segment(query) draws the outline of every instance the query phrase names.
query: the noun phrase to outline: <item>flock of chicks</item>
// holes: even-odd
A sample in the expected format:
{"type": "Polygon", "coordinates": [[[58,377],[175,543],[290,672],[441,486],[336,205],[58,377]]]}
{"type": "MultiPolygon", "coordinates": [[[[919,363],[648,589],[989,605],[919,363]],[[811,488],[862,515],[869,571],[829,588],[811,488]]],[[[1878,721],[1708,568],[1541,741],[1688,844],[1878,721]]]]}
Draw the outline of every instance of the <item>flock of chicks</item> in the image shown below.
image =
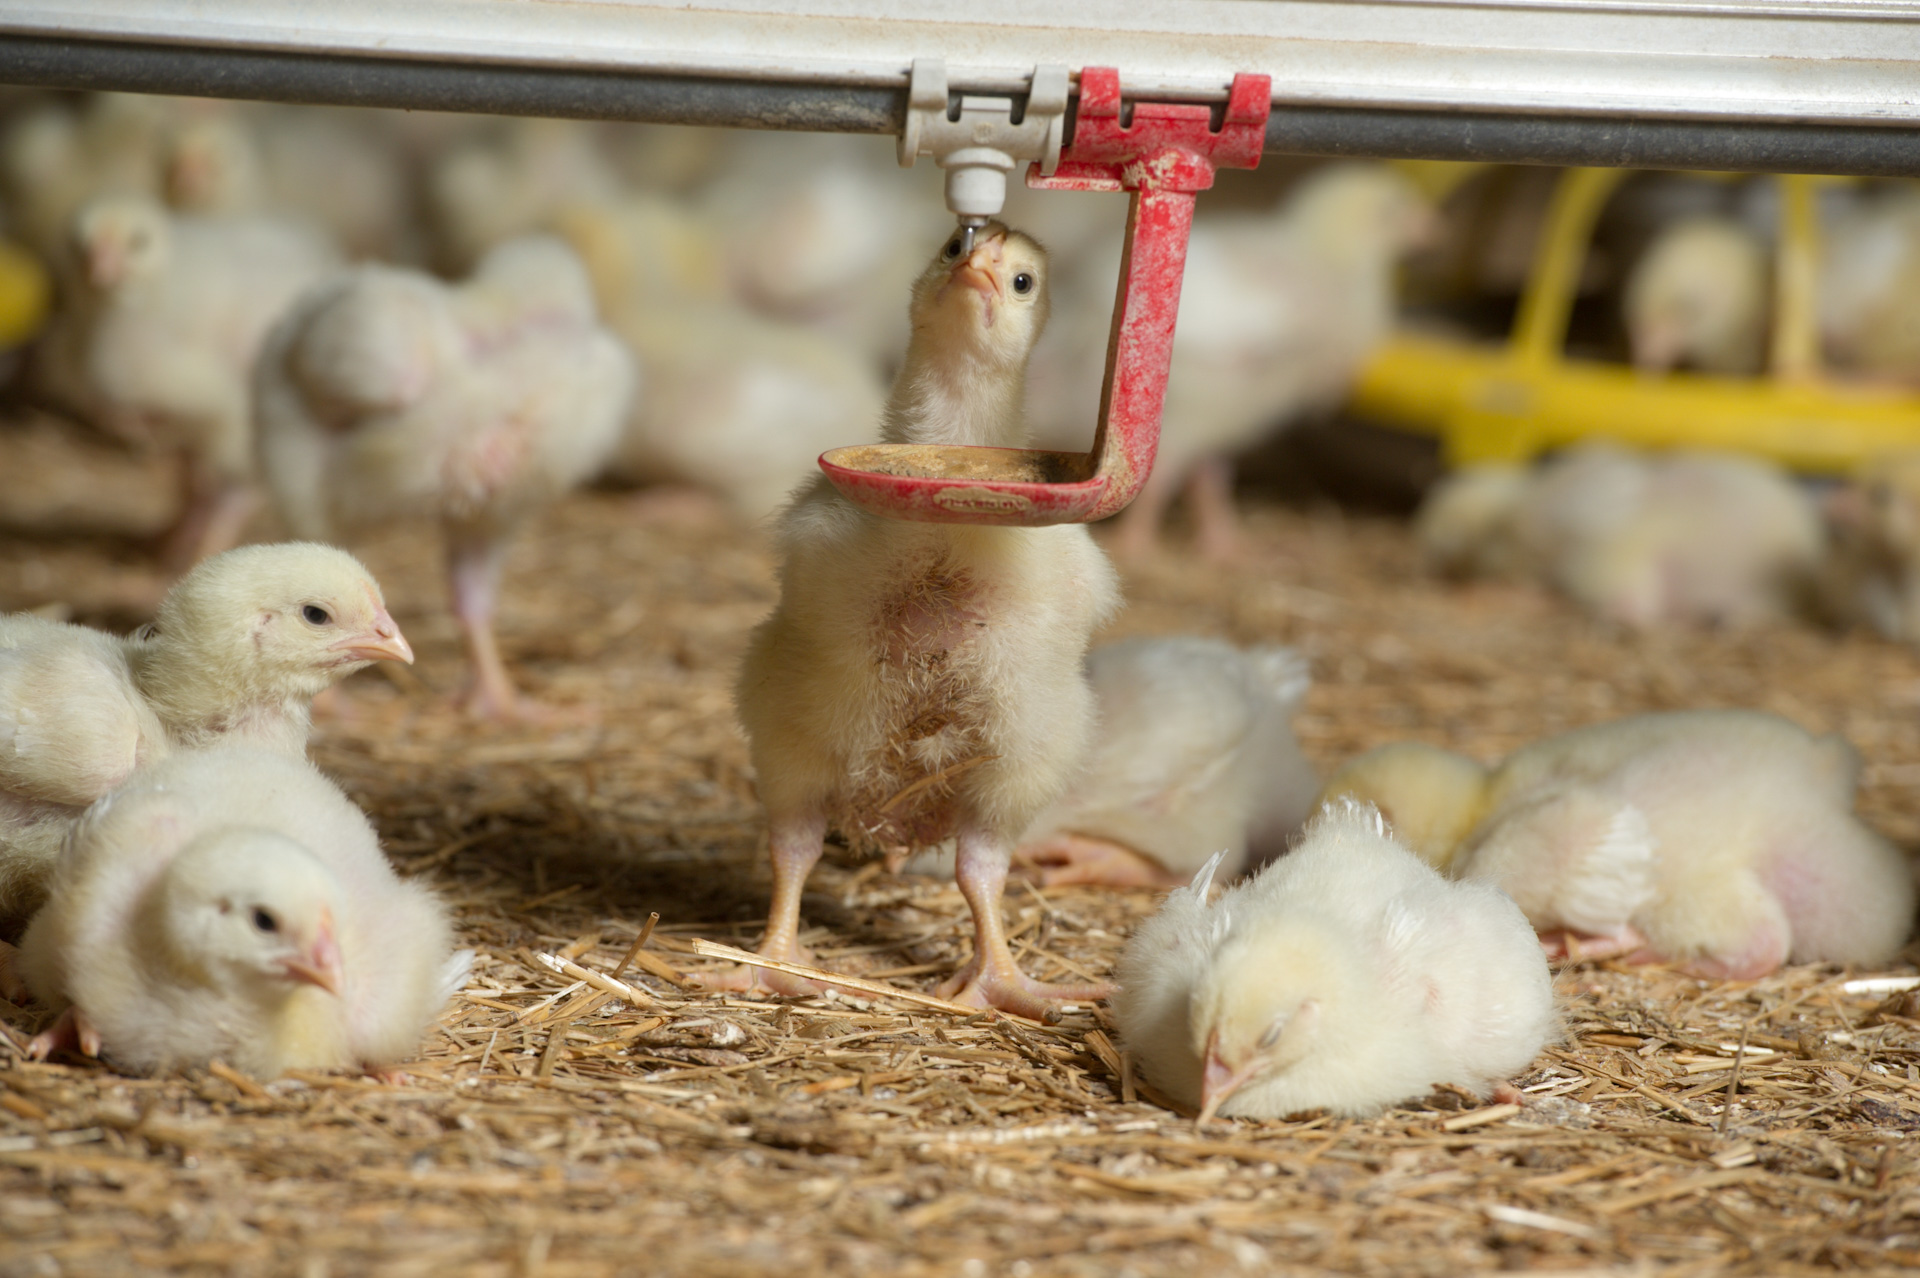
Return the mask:
{"type": "MultiPolygon", "coordinates": [[[[973,957],[940,988],[946,998],[1043,1019],[1061,1002],[1106,998],[1150,1082],[1205,1114],[1368,1113],[1442,1083],[1495,1091],[1557,1033],[1548,954],[1671,961],[1707,978],[1751,978],[1787,961],[1884,962],[1906,941],[1915,885],[1902,855],[1853,816],[1853,752],[1759,712],[1646,716],[1541,742],[1493,768],[1420,746],[1391,746],[1349,763],[1323,788],[1290,731],[1308,676],[1294,653],[1181,637],[1089,646],[1121,601],[1117,573],[1083,525],[1011,528],[891,521],[862,512],[768,441],[820,429],[802,460],[877,423],[890,443],[1020,446],[1031,436],[1028,400],[1060,395],[1106,331],[1060,299],[1098,248],[1064,233],[1059,257],[1002,223],[944,242],[911,283],[906,344],[847,276],[882,277],[898,226],[863,237],[866,194],[899,177],[817,163],[752,207],[731,257],[697,196],[635,189],[575,130],[523,123],[433,140],[442,250],[467,272],[451,286],[421,269],[343,260],[404,238],[354,201],[301,186],[283,148],[377,169],[379,146],[316,114],[269,146],[253,115],[101,98],[20,116],[0,147],[18,234],[48,236],[71,295],[34,371],[108,430],[155,432],[186,453],[191,501],[170,549],[199,562],[161,600],[156,622],[126,640],[27,614],[0,618],[0,907],[20,945],[1,954],[5,993],[63,1009],[31,1050],[74,1048],[141,1070],[218,1058],[263,1076],[300,1066],[391,1068],[406,1057],[467,972],[442,904],[389,869],[366,817],[304,759],[312,698],[370,661],[412,659],[371,575],[327,539],[376,520],[429,512],[442,522],[476,715],[538,717],[508,679],[490,628],[505,539],[528,513],[625,457],[630,476],[702,481],[754,516],[791,489],[775,525],[780,601],[752,636],[735,692],[770,830],[774,894],[759,965],[708,974],[709,987],[805,995],[832,986],[799,942],[802,886],[831,836],[896,863],[947,857],[974,917],[973,957]],[[1015,861],[1045,881],[1177,886],[1123,954],[1117,984],[1043,985],[1017,967],[998,906],[1015,861]],[[258,480],[302,542],[229,549],[258,480]],[[335,243],[271,210],[284,187],[331,214],[335,243]],[[167,157],[158,177],[127,160],[120,130],[167,157]],[[1042,366],[1040,340],[1056,308],[1062,358],[1042,366]]],[[[1392,318],[1391,263],[1419,235],[1419,204],[1387,169],[1329,167],[1277,210],[1197,226],[1158,484],[1113,544],[1140,550],[1174,484],[1190,479],[1204,542],[1230,547],[1222,458],[1254,431],[1330,399],[1392,318]]],[[[1506,528],[1525,501],[1488,481],[1463,522],[1506,528]]],[[[739,145],[775,170],[808,148],[739,145]]],[[[670,170],[671,140],[644,133],[634,145],[670,170]]],[[[1566,502],[1548,502],[1536,522],[1579,519],[1566,502]]]]}

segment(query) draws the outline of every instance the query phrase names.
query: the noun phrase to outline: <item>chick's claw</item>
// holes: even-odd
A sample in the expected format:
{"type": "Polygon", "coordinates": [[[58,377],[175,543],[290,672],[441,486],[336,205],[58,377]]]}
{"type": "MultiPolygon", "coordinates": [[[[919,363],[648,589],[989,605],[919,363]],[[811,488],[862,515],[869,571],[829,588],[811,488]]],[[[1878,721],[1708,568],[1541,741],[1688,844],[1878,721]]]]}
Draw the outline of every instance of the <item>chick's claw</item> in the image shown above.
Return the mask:
{"type": "Polygon", "coordinates": [[[1058,985],[1041,982],[1027,976],[1010,964],[982,964],[977,956],[934,991],[938,996],[972,1006],[997,1009],[1049,1024],[1059,1021],[1059,1004],[1065,1002],[1094,1002],[1110,997],[1114,990],[1112,984],[1058,985]]]}
{"type": "Polygon", "coordinates": [[[1017,850],[1015,857],[1018,870],[1044,887],[1076,885],[1171,888],[1186,885],[1188,878],[1172,873],[1152,859],[1124,845],[1108,840],[1063,832],[1017,850]]]}
{"type": "Polygon", "coordinates": [[[84,1013],[74,1006],[69,1006],[54,1024],[30,1041],[27,1051],[30,1060],[45,1060],[57,1051],[74,1049],[89,1057],[97,1057],[101,1050],[101,1037],[84,1013]]]}

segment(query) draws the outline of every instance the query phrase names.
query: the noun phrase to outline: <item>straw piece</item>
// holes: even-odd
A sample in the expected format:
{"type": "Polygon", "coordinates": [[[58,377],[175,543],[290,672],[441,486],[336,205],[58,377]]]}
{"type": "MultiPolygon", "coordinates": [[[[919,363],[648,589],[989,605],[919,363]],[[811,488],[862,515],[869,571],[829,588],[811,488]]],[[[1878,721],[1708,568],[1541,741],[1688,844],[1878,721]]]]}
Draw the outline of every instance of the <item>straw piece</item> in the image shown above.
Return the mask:
{"type": "Polygon", "coordinates": [[[554,971],[619,998],[636,1008],[652,1007],[656,1000],[652,995],[643,989],[626,984],[553,954],[538,952],[532,956],[536,961],[554,971]]]}
{"type": "Polygon", "coordinates": [[[694,937],[689,943],[693,951],[704,956],[732,960],[746,965],[774,970],[857,992],[898,999],[912,1004],[969,1018],[979,1017],[985,1012],[995,1016],[1006,1015],[992,1009],[985,1009],[856,977],[831,973],[805,965],[770,959],[745,950],[694,937]]]}

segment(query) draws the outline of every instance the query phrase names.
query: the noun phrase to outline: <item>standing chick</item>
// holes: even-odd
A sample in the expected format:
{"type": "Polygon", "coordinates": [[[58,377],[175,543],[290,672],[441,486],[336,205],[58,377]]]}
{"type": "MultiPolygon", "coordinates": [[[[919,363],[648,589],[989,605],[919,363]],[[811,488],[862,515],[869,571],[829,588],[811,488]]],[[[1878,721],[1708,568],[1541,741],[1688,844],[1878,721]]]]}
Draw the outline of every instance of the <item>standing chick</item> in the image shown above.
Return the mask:
{"type": "Polygon", "coordinates": [[[1542,577],[1590,611],[1608,620],[1638,628],[1674,623],[1744,625],[1795,613],[1825,550],[1825,533],[1813,504],[1790,476],[1759,458],[1699,451],[1644,457],[1604,442],[1571,448],[1527,474],[1505,465],[1470,468],[1448,478],[1429,496],[1418,521],[1418,534],[1429,559],[1447,570],[1542,577]]]}
{"type": "Polygon", "coordinates": [[[1241,650],[1217,639],[1170,637],[1127,639],[1093,649],[1086,662],[1086,677],[1096,697],[1098,732],[1080,771],[1064,793],[1025,831],[1015,859],[1039,868],[1042,884],[1178,885],[1189,881],[1208,853],[1226,850],[1217,872],[1226,880],[1279,853],[1310,812],[1320,783],[1293,734],[1290,723],[1310,683],[1305,661],[1281,646],[1241,650]]]}
{"type": "Polygon", "coordinates": [[[368,266],[343,274],[304,296],[266,342],[254,377],[263,467],[282,514],[301,535],[330,540],[336,531],[422,513],[436,514],[445,528],[453,599],[474,672],[467,708],[486,717],[528,717],[538,712],[514,692],[491,626],[506,546],[521,522],[600,470],[615,445],[634,382],[631,358],[597,322],[590,285],[576,256],[555,238],[535,236],[509,241],[489,252],[468,282],[449,287],[420,272],[368,266]]]}
{"type": "Polygon", "coordinates": [[[0,616],[0,921],[23,918],[40,904],[49,867],[66,832],[81,810],[175,749],[234,739],[297,756],[307,747],[311,700],[318,692],[376,660],[412,661],[411,650],[385,606],[378,583],[353,557],[331,547],[297,543],[243,547],[205,561],[176,584],[161,602],[156,622],[128,640],[27,614],[0,616]]]}
{"type": "MultiPolygon", "coordinates": [[[[1228,557],[1237,547],[1238,530],[1231,499],[1231,455],[1303,415],[1337,406],[1363,362],[1389,331],[1395,313],[1394,266],[1428,226],[1431,215],[1407,179],[1385,166],[1342,164],[1315,172],[1275,212],[1211,214],[1195,222],[1189,246],[1158,455],[1146,487],[1119,520],[1112,548],[1120,558],[1138,558],[1154,549],[1165,508],[1186,483],[1202,552],[1214,558],[1228,557]]],[[[1054,366],[1038,370],[1036,419],[1049,446],[1085,448],[1091,407],[1098,403],[1111,321],[1107,305],[1076,310],[1054,366]]]]}
{"type": "Polygon", "coordinates": [[[83,208],[74,225],[75,241],[93,297],[84,355],[85,378],[108,425],[121,434],[156,435],[185,454],[188,502],[180,523],[168,537],[166,559],[179,570],[234,543],[252,506],[253,434],[247,386],[252,364],[271,325],[299,293],[338,264],[328,243],[299,225],[266,218],[204,218],[171,215],[151,198],[127,197],[98,200],[83,208]]]}
{"type": "Polygon", "coordinates": [[[395,876],[365,815],[306,761],[236,744],[177,754],[96,805],[78,825],[58,864],[51,901],[29,928],[18,960],[28,987],[43,1002],[68,1004],[59,1022],[30,1045],[36,1058],[68,1045],[142,1072],[220,1060],[258,1077],[271,1078],[291,1068],[383,1067],[413,1054],[427,1025],[464,981],[470,955],[454,952],[446,910],[426,888],[395,876]]]}
{"type": "MultiPolygon", "coordinates": [[[[942,989],[964,1001],[1040,1017],[1051,999],[1097,997],[1103,988],[1043,986],[1018,971],[997,909],[1014,841],[1031,820],[1064,790],[1092,729],[1092,696],[1078,669],[1093,630],[1119,603],[1113,571],[1083,526],[993,527],[898,521],[865,513],[817,477],[786,513],[780,526],[781,596],[774,613],[754,632],[735,694],[771,827],[775,898],[761,954],[789,960],[805,956],[797,940],[800,894],[830,825],[862,848],[924,847],[958,836],[957,879],[976,920],[974,956],[942,989]]],[[[1024,440],[1021,403],[1026,362],[1047,315],[1046,258],[1033,240],[992,223],[965,254],[958,234],[930,262],[912,291],[909,351],[885,411],[883,437],[893,443],[1018,447],[1024,440]]],[[[722,979],[737,987],[807,988],[750,967],[722,979]]]]}
{"type": "Polygon", "coordinates": [[[1635,263],[1624,289],[1624,317],[1636,366],[1648,372],[1666,372],[1684,366],[1710,373],[1748,377],[1762,369],[1770,306],[1771,274],[1766,245],[1756,233],[1735,219],[1718,216],[1698,216],[1680,220],[1663,229],[1635,263]]]}
{"type": "Polygon", "coordinates": [[[1650,714],[1587,727],[1527,746],[1491,771],[1457,754],[1410,742],[1381,748],[1348,763],[1329,783],[1326,794],[1377,803],[1390,822],[1431,863],[1456,877],[1486,880],[1512,895],[1555,952],[1676,962],[1693,975],[1752,980],[1788,961],[1881,964],[1897,953],[1913,926],[1913,878],[1901,854],[1852,813],[1858,758],[1839,736],[1814,737],[1777,715],[1737,710],[1650,714]]]}
{"type": "Polygon", "coordinates": [[[1377,811],[1352,803],[1331,806],[1309,825],[1301,846],[1209,904],[1212,864],[1137,931],[1121,957],[1113,1008],[1120,1031],[1153,1083],[1202,1114],[1270,1118],[1315,1108],[1364,1117],[1447,1082],[1485,1094],[1527,1066],[1557,1031],[1550,974],[1525,919],[1506,896],[1483,884],[1449,883],[1389,837],[1377,811]]]}

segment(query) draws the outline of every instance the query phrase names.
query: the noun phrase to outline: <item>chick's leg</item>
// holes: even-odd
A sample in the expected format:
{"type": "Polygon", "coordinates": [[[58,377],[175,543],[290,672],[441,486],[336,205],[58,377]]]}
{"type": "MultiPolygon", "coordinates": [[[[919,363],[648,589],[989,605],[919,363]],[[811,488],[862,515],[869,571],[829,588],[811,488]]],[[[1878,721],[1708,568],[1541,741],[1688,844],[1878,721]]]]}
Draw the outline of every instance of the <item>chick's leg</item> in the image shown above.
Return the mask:
{"type": "Polygon", "coordinates": [[[163,564],[174,576],[185,572],[200,561],[238,545],[245,525],[259,505],[258,494],[250,484],[221,476],[195,458],[184,461],[182,510],[174,526],[162,536],[159,553],[163,564]]]}
{"type": "Polygon", "coordinates": [[[1233,464],[1229,458],[1216,457],[1203,460],[1195,467],[1187,486],[1188,506],[1195,525],[1196,546],[1202,558],[1215,563],[1225,563],[1237,559],[1242,549],[1240,523],[1233,497],[1233,464]]]}
{"type": "Polygon", "coordinates": [[[1018,869],[1044,886],[1080,885],[1166,887],[1185,886],[1190,877],[1173,874],[1154,860],[1124,844],[1063,831],[1018,848],[1013,855],[1018,869]]]}
{"type": "Polygon", "coordinates": [[[1176,480],[1161,467],[1152,473],[1133,502],[1114,519],[1114,531],[1107,543],[1107,549],[1114,559],[1123,563],[1139,564],[1151,558],[1159,548],[1159,536],[1166,509],[1176,491],[1176,480]]]}
{"type": "Polygon", "coordinates": [[[1095,1001],[1108,996],[1113,987],[1103,984],[1073,986],[1045,984],[1028,977],[1020,970],[1011,953],[999,908],[1009,868],[1009,849],[1005,841],[970,822],[962,827],[959,837],[956,881],[973,914],[975,926],[974,956],[936,991],[942,996],[975,1006],[994,1007],[1038,1020],[1054,1019],[1053,1001],[1095,1001]]]}
{"type": "MultiPolygon", "coordinates": [[[[826,826],[824,815],[812,812],[774,817],[771,824],[771,853],[773,888],[768,927],[756,952],[766,957],[788,962],[812,964],[812,955],[798,940],[801,897],[807,877],[822,856],[826,826]]],[[[788,995],[819,994],[826,988],[813,981],[764,968],[742,965],[728,970],[700,975],[701,982],[706,988],[742,991],[762,991],[788,995]]]]}
{"type": "Polygon", "coordinates": [[[493,625],[506,549],[505,537],[496,532],[450,526],[447,532],[449,573],[454,610],[465,640],[470,666],[470,682],[461,699],[464,710],[478,718],[547,724],[576,716],[538,704],[521,696],[515,688],[498,647],[493,625]]]}

